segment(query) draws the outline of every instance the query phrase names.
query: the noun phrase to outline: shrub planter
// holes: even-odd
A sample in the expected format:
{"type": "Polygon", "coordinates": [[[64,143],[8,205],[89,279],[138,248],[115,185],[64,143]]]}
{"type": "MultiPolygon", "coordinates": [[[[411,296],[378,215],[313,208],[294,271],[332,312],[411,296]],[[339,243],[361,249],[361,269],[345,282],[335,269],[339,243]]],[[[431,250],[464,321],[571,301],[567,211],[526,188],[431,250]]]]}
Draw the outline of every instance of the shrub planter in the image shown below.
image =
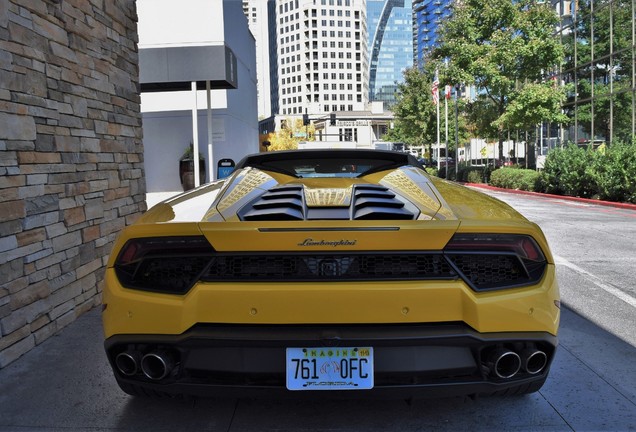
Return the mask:
{"type": "MultiPolygon", "coordinates": [[[[195,186],[194,173],[194,159],[188,158],[186,159],[181,159],[179,162],[179,174],[182,186],[184,191],[192,190],[195,186]]],[[[206,174],[206,167],[204,159],[199,159],[199,184],[203,184],[205,182],[206,174]]]]}

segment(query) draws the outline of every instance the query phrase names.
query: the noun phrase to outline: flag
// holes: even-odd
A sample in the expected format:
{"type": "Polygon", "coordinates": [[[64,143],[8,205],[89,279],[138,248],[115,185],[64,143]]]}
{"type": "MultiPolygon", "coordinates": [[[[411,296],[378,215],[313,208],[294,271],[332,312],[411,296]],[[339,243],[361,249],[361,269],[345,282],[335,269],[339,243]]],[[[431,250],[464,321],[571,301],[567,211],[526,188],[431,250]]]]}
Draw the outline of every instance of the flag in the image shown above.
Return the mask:
{"type": "Polygon", "coordinates": [[[439,84],[438,71],[436,68],[433,84],[432,82],[431,92],[433,97],[433,101],[435,105],[438,105],[439,101],[439,84]]]}
{"type": "Polygon", "coordinates": [[[446,99],[450,99],[451,97],[451,89],[452,89],[450,85],[446,85],[445,88],[445,97],[446,99]]]}

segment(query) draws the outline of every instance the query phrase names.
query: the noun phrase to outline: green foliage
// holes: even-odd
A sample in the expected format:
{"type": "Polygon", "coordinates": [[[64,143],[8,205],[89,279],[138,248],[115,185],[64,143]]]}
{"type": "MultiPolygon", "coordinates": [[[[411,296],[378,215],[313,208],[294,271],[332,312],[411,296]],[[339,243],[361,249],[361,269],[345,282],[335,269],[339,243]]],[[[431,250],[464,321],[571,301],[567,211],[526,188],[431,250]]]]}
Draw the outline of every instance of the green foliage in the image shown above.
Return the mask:
{"type": "Polygon", "coordinates": [[[514,168],[501,168],[492,172],[490,180],[490,184],[497,187],[528,191],[534,191],[540,175],[537,171],[533,170],[514,168]]]}
{"type": "Polygon", "coordinates": [[[483,174],[483,170],[467,170],[466,173],[467,171],[466,181],[469,183],[482,183],[484,180],[483,174]]]}
{"type": "Polygon", "coordinates": [[[458,166],[456,171],[454,166],[449,167],[448,177],[446,177],[446,168],[442,167],[437,174],[439,177],[460,182],[477,183],[487,183],[493,169],[491,166],[473,166],[463,163],[458,166]]]}
{"type": "Polygon", "coordinates": [[[550,89],[550,85],[541,84],[550,72],[555,70],[563,63],[564,49],[553,31],[559,20],[549,3],[526,0],[465,0],[454,4],[452,15],[441,28],[440,45],[432,53],[431,63],[437,63],[441,71],[444,59],[452,59],[445,73],[445,82],[474,84],[478,90],[478,109],[472,110],[475,115],[488,114],[480,118],[473,118],[478,136],[491,137],[496,133],[502,150],[504,130],[522,126],[533,126],[538,120],[556,122],[564,121],[559,103],[566,97],[563,88],[550,89]]]}
{"type": "Polygon", "coordinates": [[[553,149],[548,153],[545,164],[542,182],[545,186],[545,191],[549,193],[590,198],[597,193],[596,185],[592,177],[589,169],[590,163],[593,157],[592,150],[587,150],[572,144],[566,147],[553,149]]]}
{"type": "MultiPolygon", "coordinates": [[[[180,158],[181,161],[188,160],[193,160],[194,150],[193,142],[190,142],[189,146],[186,149],[180,158]]],[[[199,160],[203,160],[205,159],[202,153],[200,151],[199,153],[199,160]]]]}
{"type": "Polygon", "coordinates": [[[405,71],[403,83],[398,84],[397,104],[392,108],[396,118],[395,126],[390,136],[391,140],[397,138],[410,145],[422,145],[436,140],[436,115],[430,92],[431,80],[424,72],[417,68],[410,68],[405,71]]]}
{"type": "Polygon", "coordinates": [[[477,97],[476,99],[469,102],[466,107],[466,113],[469,121],[473,126],[478,135],[486,140],[491,141],[498,139],[499,133],[496,122],[499,117],[499,110],[496,104],[488,98],[484,97],[477,97]]]}
{"type": "Polygon", "coordinates": [[[485,166],[472,166],[464,164],[460,164],[458,168],[457,178],[456,180],[461,182],[478,183],[485,183],[493,170],[489,167],[485,166]]]}
{"type": "Polygon", "coordinates": [[[562,149],[555,149],[549,152],[537,190],[550,193],[591,198],[595,197],[611,201],[636,203],[636,140],[633,144],[616,143],[598,150],[584,149],[572,144],[562,149]]]}
{"type": "MultiPolygon", "coordinates": [[[[431,87],[433,79],[433,72],[429,70],[421,70],[417,68],[410,68],[404,72],[404,82],[398,85],[397,102],[392,109],[396,119],[394,127],[385,135],[384,140],[398,141],[417,146],[431,144],[437,141],[437,126],[436,110],[431,93],[431,87]]],[[[455,130],[458,129],[458,142],[468,141],[470,137],[467,131],[464,115],[458,115],[456,129],[455,114],[455,99],[450,99],[448,105],[448,118],[449,150],[453,150],[455,146],[455,130]]],[[[442,106],[440,118],[440,137],[443,141],[446,127],[443,106],[443,98],[440,102],[442,106]]],[[[461,98],[458,102],[458,112],[464,113],[465,101],[461,98]]],[[[440,88],[440,96],[443,92],[443,88],[440,88]]]]}
{"type": "Polygon", "coordinates": [[[592,176],[596,182],[598,192],[600,198],[612,201],[622,201],[636,203],[636,144],[630,144],[616,143],[605,149],[605,151],[598,151],[594,153],[593,162],[590,170],[592,176]]]}
{"type": "Polygon", "coordinates": [[[436,168],[432,168],[428,167],[429,168],[425,168],[426,171],[429,175],[434,176],[438,176],[438,170],[436,168]]]}
{"type": "Polygon", "coordinates": [[[506,112],[493,122],[494,125],[516,129],[527,129],[544,121],[554,122],[563,124],[568,122],[568,117],[561,112],[561,106],[565,99],[565,89],[558,88],[551,82],[542,82],[540,83],[529,83],[522,86],[515,92],[511,96],[506,112]]]}

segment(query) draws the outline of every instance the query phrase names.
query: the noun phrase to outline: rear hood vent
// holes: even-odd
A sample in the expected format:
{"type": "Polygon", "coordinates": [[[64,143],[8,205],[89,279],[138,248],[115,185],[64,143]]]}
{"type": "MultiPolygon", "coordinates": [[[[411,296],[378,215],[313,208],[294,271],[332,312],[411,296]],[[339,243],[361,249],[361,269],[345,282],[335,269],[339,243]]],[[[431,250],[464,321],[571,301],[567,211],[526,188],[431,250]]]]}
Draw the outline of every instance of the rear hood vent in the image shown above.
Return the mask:
{"type": "Polygon", "coordinates": [[[239,218],[244,221],[278,221],[301,220],[415,220],[419,215],[419,210],[413,204],[397,195],[384,186],[368,184],[359,184],[344,188],[334,188],[314,189],[301,185],[290,185],[274,187],[246,205],[238,213],[239,218]]]}
{"type": "Polygon", "coordinates": [[[417,216],[405,209],[405,203],[397,199],[395,194],[388,190],[386,187],[373,185],[359,185],[354,187],[353,216],[353,220],[412,220],[417,216]]]}
{"type": "Polygon", "coordinates": [[[246,221],[274,221],[301,220],[305,219],[305,209],[303,189],[302,185],[294,185],[292,186],[282,186],[273,188],[266,192],[258,198],[250,203],[238,212],[239,218],[246,221]]]}

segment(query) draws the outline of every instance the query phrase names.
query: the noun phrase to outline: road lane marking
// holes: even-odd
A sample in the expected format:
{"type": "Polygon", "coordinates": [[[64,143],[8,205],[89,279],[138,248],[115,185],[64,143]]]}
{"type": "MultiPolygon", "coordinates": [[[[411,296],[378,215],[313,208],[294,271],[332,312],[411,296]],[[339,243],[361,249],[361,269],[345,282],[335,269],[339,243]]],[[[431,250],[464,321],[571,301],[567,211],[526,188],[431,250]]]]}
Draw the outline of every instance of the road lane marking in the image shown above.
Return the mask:
{"type": "Polygon", "coordinates": [[[630,295],[611,285],[606,283],[598,277],[581,268],[562,257],[554,256],[556,264],[567,267],[585,277],[597,286],[610,294],[627,303],[631,306],[636,308],[636,299],[630,295]]]}

